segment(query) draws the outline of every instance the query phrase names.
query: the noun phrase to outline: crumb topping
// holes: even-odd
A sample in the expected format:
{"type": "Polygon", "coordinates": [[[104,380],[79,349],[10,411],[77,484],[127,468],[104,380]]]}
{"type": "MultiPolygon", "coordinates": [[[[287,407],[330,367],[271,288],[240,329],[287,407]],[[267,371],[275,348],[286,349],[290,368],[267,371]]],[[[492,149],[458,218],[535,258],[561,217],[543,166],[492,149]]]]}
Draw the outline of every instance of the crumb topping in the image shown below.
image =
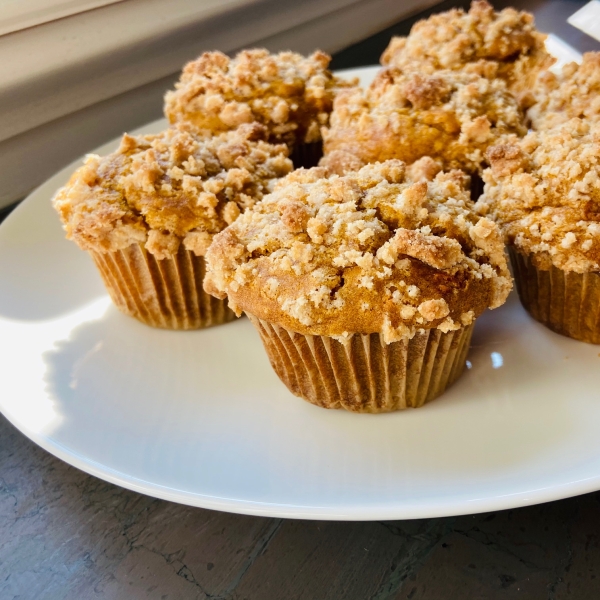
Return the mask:
{"type": "MultiPolygon", "coordinates": [[[[438,173],[443,170],[443,166],[441,162],[435,160],[428,156],[424,156],[407,167],[407,175],[414,181],[432,181],[438,173]]],[[[470,178],[465,181],[465,185],[470,185],[470,178]]]]}
{"type": "Polygon", "coordinates": [[[600,125],[574,119],[551,131],[530,132],[521,142],[502,145],[489,149],[491,168],[484,172],[485,190],[477,205],[478,212],[491,217],[498,222],[506,235],[507,241],[525,254],[531,254],[536,265],[546,271],[553,265],[563,270],[581,273],[600,271],[600,125]]]}
{"type": "Polygon", "coordinates": [[[255,123],[221,135],[201,137],[184,125],[174,127],[156,135],[134,136],[124,135],[117,151],[105,157],[90,154],[85,162],[72,176],[68,184],[56,193],[53,203],[60,215],[69,239],[73,239],[82,249],[106,252],[123,249],[134,243],[141,243],[160,260],[177,253],[180,243],[199,256],[204,255],[214,235],[236,220],[242,211],[250,207],[272,189],[274,181],[290,172],[292,168],[286,145],[271,145],[263,140],[268,134],[263,126],[255,123]]]}
{"type": "Polygon", "coordinates": [[[548,129],[561,124],[572,118],[584,118],[597,119],[600,115],[600,52],[584,53],[581,65],[574,63],[566,64],[559,75],[549,72],[543,74],[539,79],[534,91],[537,102],[528,111],[528,116],[534,129],[548,129]]]}
{"type": "Polygon", "coordinates": [[[462,171],[438,173],[432,181],[411,181],[401,160],[392,160],[367,166],[340,177],[321,167],[293,172],[275,185],[275,190],[216,237],[207,253],[206,291],[220,298],[227,296],[234,310],[247,312],[300,333],[343,337],[346,333],[383,333],[387,344],[430,327],[448,331],[470,324],[483,310],[503,304],[511,287],[501,234],[495,223],[474,213],[462,171]]]}
{"type": "Polygon", "coordinates": [[[202,129],[218,132],[236,128],[241,124],[256,121],[268,127],[270,142],[285,143],[291,148],[297,143],[310,143],[321,141],[320,128],[327,123],[337,89],[351,84],[332,75],[327,68],[331,58],[325,53],[318,51],[308,57],[292,52],[283,52],[274,55],[263,49],[241,51],[234,59],[220,52],[207,52],[185,66],[175,90],[167,92],[165,99],[165,113],[171,123],[189,122],[202,129]]]}
{"type": "Polygon", "coordinates": [[[338,174],[355,167],[358,162],[363,164],[395,158],[410,164],[426,155],[437,161],[447,170],[461,168],[471,173],[480,170],[485,165],[485,150],[508,134],[522,135],[526,133],[522,112],[502,80],[489,80],[466,72],[440,71],[433,75],[423,75],[416,73],[403,73],[397,69],[390,68],[381,71],[369,88],[364,91],[358,88],[343,91],[336,98],[329,128],[323,131],[325,157],[322,162],[338,174]]]}
{"type": "Polygon", "coordinates": [[[417,71],[423,73],[432,73],[441,69],[461,70],[477,74],[490,79],[501,78],[505,80],[510,90],[519,95],[528,91],[540,71],[552,65],[555,60],[546,52],[544,43],[546,36],[535,29],[533,15],[509,7],[497,13],[487,1],[474,0],[468,13],[461,9],[453,9],[447,12],[432,15],[428,19],[417,22],[412,28],[408,37],[394,37],[381,57],[382,64],[397,67],[405,71],[417,71]]]}

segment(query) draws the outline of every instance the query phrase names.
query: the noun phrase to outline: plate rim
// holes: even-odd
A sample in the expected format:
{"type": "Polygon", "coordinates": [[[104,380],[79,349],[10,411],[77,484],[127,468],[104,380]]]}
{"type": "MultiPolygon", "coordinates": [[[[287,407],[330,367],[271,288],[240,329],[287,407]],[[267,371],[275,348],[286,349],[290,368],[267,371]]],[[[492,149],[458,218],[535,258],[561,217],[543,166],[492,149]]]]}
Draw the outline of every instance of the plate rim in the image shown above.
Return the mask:
{"type": "Polygon", "coordinates": [[[452,501],[428,502],[426,506],[415,503],[392,506],[388,504],[361,506],[307,506],[253,501],[198,494],[170,488],[134,477],[102,465],[96,461],[80,457],[77,453],[69,452],[62,445],[32,431],[1,410],[3,415],[13,426],[41,448],[73,467],[88,474],[128,490],[159,499],[203,509],[223,511],[236,514],[261,517],[318,520],[353,521],[402,520],[451,517],[514,509],[560,500],[600,490],[600,475],[573,481],[549,487],[543,487],[517,493],[478,498],[466,502],[452,501]]]}
{"type": "MultiPolygon", "coordinates": [[[[361,505],[336,505],[312,506],[264,502],[199,494],[169,487],[143,480],[104,465],[67,448],[52,438],[34,431],[6,410],[0,402],[0,411],[9,423],[40,447],[64,462],[88,474],[128,490],[164,500],[205,509],[224,511],[239,514],[266,517],[320,520],[364,521],[447,517],[518,508],[562,499],[599,490],[600,486],[600,474],[559,484],[503,495],[486,496],[466,501],[440,498],[433,502],[429,498],[426,504],[411,502],[392,505],[388,503],[361,505]]],[[[42,201],[40,196],[49,185],[60,185],[81,162],[80,158],[60,170],[30,193],[7,217],[0,226],[0,234],[20,218],[20,213],[32,204],[42,201]]],[[[340,75],[351,76],[370,75],[380,67],[375,65],[340,71],[340,75]]],[[[166,121],[163,117],[136,129],[132,133],[136,134],[164,126],[166,121]]],[[[118,144],[118,139],[114,139],[93,150],[98,153],[108,152],[118,144]]]]}

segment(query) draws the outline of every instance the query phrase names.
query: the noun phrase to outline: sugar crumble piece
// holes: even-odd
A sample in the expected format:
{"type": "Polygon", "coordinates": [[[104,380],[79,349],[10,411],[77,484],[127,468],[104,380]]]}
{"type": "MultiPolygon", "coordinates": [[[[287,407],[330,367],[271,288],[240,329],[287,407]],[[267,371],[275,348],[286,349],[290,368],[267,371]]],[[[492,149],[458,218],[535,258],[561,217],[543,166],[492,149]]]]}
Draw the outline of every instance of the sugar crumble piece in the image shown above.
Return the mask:
{"type": "Polygon", "coordinates": [[[103,252],[121,250],[133,244],[146,244],[146,249],[160,260],[174,255],[182,241],[185,248],[201,256],[205,254],[210,239],[271,190],[275,181],[292,171],[287,146],[267,143],[267,129],[255,123],[214,136],[199,133],[185,125],[177,125],[158,134],[139,136],[124,135],[117,151],[104,157],[91,156],[73,175],[67,185],[57,192],[53,202],[60,215],[68,237],[76,242],[82,249],[103,252]]]}
{"type": "Polygon", "coordinates": [[[391,67],[381,70],[366,91],[359,88],[344,90],[336,97],[329,127],[323,128],[324,156],[320,163],[338,174],[355,171],[365,164],[395,159],[401,160],[410,165],[409,174],[414,181],[431,181],[440,170],[461,169],[469,173],[480,172],[487,164],[486,151],[491,146],[526,135],[524,113],[501,79],[488,80],[476,74],[459,71],[442,70],[429,74],[420,74],[391,67]]]}
{"type": "Polygon", "coordinates": [[[330,56],[318,51],[307,57],[291,52],[270,53],[264,49],[241,50],[233,59],[220,52],[206,52],[197,59],[186,64],[174,89],[165,95],[165,113],[171,124],[186,122],[201,130],[210,130],[213,134],[236,128],[245,123],[258,122],[267,127],[269,140],[273,143],[285,143],[291,150],[296,144],[317,142],[321,140],[320,128],[328,122],[334,97],[338,90],[352,85],[328,71],[330,56]]]}
{"type": "MultiPolygon", "coordinates": [[[[596,123],[575,118],[553,129],[530,132],[523,140],[491,148],[488,154],[492,166],[484,172],[485,190],[476,206],[479,213],[490,217],[500,225],[507,242],[525,254],[531,255],[536,265],[546,271],[553,265],[560,269],[582,273],[600,270],[600,126],[596,123]]],[[[473,231],[477,240],[481,237],[478,232],[473,231]]]]}
{"type": "Polygon", "coordinates": [[[533,96],[536,101],[529,109],[527,115],[534,130],[548,130],[558,126],[574,118],[597,120],[600,115],[600,52],[589,52],[584,54],[580,65],[574,63],[566,64],[558,75],[548,72],[539,78],[533,90],[533,96]]]}
{"type": "Polygon", "coordinates": [[[458,70],[476,74],[490,79],[499,78],[506,82],[510,90],[525,101],[538,74],[552,65],[554,60],[545,49],[546,36],[535,29],[533,15],[508,7],[497,13],[487,1],[475,0],[468,11],[456,9],[433,15],[414,24],[408,37],[393,37],[381,58],[381,64],[396,67],[404,71],[416,71],[423,74],[430,74],[443,69],[458,70]]]}
{"type": "Polygon", "coordinates": [[[466,175],[458,172],[440,172],[430,180],[415,180],[402,161],[394,160],[365,166],[341,176],[322,167],[295,171],[277,183],[273,191],[237,218],[227,229],[217,234],[207,252],[206,291],[220,297],[229,296],[240,309],[299,333],[347,337],[355,333],[381,333],[387,343],[429,328],[449,331],[471,323],[486,307],[502,304],[511,288],[502,236],[495,222],[474,213],[466,175]],[[237,276],[240,272],[252,274],[242,279],[237,276]]]}

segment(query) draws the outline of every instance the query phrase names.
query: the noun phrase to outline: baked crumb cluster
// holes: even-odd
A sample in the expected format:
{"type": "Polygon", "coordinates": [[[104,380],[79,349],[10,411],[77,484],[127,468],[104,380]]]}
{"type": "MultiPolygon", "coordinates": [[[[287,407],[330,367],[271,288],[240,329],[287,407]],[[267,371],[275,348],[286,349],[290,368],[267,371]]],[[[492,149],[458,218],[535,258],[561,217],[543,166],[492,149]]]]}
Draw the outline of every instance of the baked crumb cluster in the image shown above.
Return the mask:
{"type": "Polygon", "coordinates": [[[438,173],[432,181],[412,181],[402,161],[394,160],[366,166],[345,176],[331,175],[324,167],[295,171],[279,182],[273,191],[216,237],[206,255],[207,267],[204,290],[218,297],[228,296],[231,307],[238,312],[245,310],[258,317],[300,333],[346,338],[353,333],[382,333],[386,343],[413,336],[418,330],[436,328],[446,332],[470,324],[484,310],[502,305],[511,287],[501,235],[496,224],[473,213],[467,188],[468,178],[461,172],[438,173]]]}
{"type": "Polygon", "coordinates": [[[335,77],[327,68],[331,57],[318,51],[308,57],[291,52],[284,52],[274,55],[263,49],[243,50],[233,59],[220,52],[208,52],[185,66],[174,91],[167,92],[165,99],[165,113],[171,123],[188,122],[202,129],[218,132],[235,128],[242,124],[257,121],[268,127],[270,142],[285,143],[291,148],[297,143],[317,142],[321,140],[320,127],[327,124],[337,88],[350,85],[335,77]]]}
{"type": "Polygon", "coordinates": [[[397,69],[383,69],[369,88],[364,91],[358,88],[341,91],[335,101],[330,127],[323,132],[325,157],[321,163],[339,173],[359,167],[363,164],[396,158],[409,164],[426,155],[439,161],[445,169],[461,168],[469,172],[479,171],[485,164],[485,150],[508,134],[524,135],[526,131],[521,110],[501,79],[489,80],[477,75],[458,71],[439,71],[434,74],[404,73],[397,69]]]}
{"type": "Polygon", "coordinates": [[[600,124],[592,124],[579,119],[573,119],[553,130],[529,133],[520,143],[503,144],[490,149],[489,154],[491,166],[483,175],[486,185],[484,195],[477,203],[478,211],[496,220],[504,230],[508,242],[524,253],[531,254],[537,267],[546,271],[553,265],[563,270],[582,273],[600,270],[600,124]]]}
{"type": "Polygon", "coordinates": [[[68,184],[57,193],[53,202],[61,217],[69,238],[74,240],[82,249],[103,252],[120,250],[137,243],[142,244],[159,260],[176,254],[181,243],[198,256],[204,255],[214,235],[236,219],[241,211],[250,207],[272,188],[274,181],[292,171],[287,146],[266,143],[267,130],[256,123],[220,135],[203,137],[195,134],[184,125],[171,128],[157,135],[134,136],[124,135],[117,151],[105,157],[90,155],[83,166],[74,173],[68,184]]]}
{"type": "Polygon", "coordinates": [[[549,72],[544,73],[539,79],[534,92],[537,101],[529,110],[527,114],[534,129],[549,129],[565,122],[572,118],[585,118],[598,120],[600,116],[600,52],[591,52],[583,55],[582,64],[572,63],[565,65],[559,75],[549,72]]]}
{"type": "Polygon", "coordinates": [[[552,65],[554,60],[545,50],[544,41],[546,37],[535,29],[533,15],[508,8],[496,13],[490,3],[475,0],[468,12],[458,9],[434,15],[415,24],[408,37],[394,37],[381,57],[382,64],[398,67],[404,71],[417,71],[421,73],[431,73],[441,69],[462,70],[492,79],[497,78],[504,79],[513,93],[520,94],[529,89],[539,71],[552,65]]]}

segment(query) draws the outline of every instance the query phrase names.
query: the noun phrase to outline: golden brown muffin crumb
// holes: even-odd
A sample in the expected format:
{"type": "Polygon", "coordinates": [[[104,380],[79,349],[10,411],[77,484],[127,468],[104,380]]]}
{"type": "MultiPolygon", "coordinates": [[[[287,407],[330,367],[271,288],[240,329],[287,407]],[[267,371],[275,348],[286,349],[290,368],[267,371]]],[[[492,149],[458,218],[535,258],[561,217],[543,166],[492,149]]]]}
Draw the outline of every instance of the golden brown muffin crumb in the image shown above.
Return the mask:
{"type": "Polygon", "coordinates": [[[551,131],[532,132],[519,142],[489,149],[491,168],[484,172],[485,190],[477,205],[478,211],[496,220],[505,232],[507,241],[525,254],[532,254],[534,262],[541,269],[548,270],[552,264],[560,269],[582,273],[600,270],[600,124],[591,124],[579,119],[574,119],[551,131]]]}
{"type": "Polygon", "coordinates": [[[534,92],[537,102],[529,110],[527,114],[534,129],[549,129],[565,122],[572,118],[586,118],[598,120],[600,116],[600,52],[591,52],[583,55],[581,66],[574,62],[564,66],[559,75],[549,72],[543,74],[539,79],[534,92]]]}
{"type": "Polygon", "coordinates": [[[252,121],[260,122],[268,128],[270,142],[285,143],[291,148],[297,143],[310,143],[321,141],[320,127],[327,124],[334,97],[339,87],[347,87],[350,83],[333,76],[327,68],[330,61],[328,54],[318,51],[307,58],[292,52],[284,52],[274,55],[263,49],[243,50],[233,59],[220,52],[207,52],[184,67],[181,77],[174,90],[167,93],[165,99],[165,113],[171,123],[188,122],[199,128],[217,132],[228,130],[252,121]]]}
{"type": "Polygon", "coordinates": [[[74,240],[82,249],[106,252],[123,249],[134,243],[145,243],[146,249],[160,259],[175,255],[181,242],[198,256],[204,255],[213,236],[235,220],[243,210],[248,208],[270,191],[275,180],[291,172],[292,166],[286,145],[275,146],[262,140],[268,135],[263,126],[255,123],[214,137],[197,135],[184,125],[175,127],[156,135],[136,136],[124,135],[119,150],[105,157],[89,155],[84,165],[75,172],[67,185],[58,192],[52,203],[60,214],[69,238],[74,240]]]}
{"type": "Polygon", "coordinates": [[[401,161],[392,160],[370,165],[344,176],[332,175],[324,167],[297,171],[278,182],[275,190],[216,237],[207,253],[206,291],[218,297],[228,296],[231,307],[300,333],[344,338],[353,333],[382,333],[387,343],[415,334],[418,330],[433,328],[448,331],[470,324],[485,308],[502,305],[511,287],[500,231],[494,222],[474,214],[462,172],[439,173],[432,181],[411,182],[401,161]]]}
{"type": "Polygon", "coordinates": [[[357,165],[396,158],[410,164],[426,155],[437,161],[446,169],[460,168],[473,173],[484,166],[486,149],[508,134],[525,135],[522,111],[501,80],[490,81],[473,74],[449,71],[441,71],[429,76],[412,73],[405,74],[396,69],[382,70],[368,89],[364,91],[358,88],[341,92],[336,99],[329,129],[323,129],[325,157],[321,163],[338,173],[356,169],[357,165]]]}
{"type": "Polygon", "coordinates": [[[428,181],[432,181],[439,172],[443,170],[443,166],[441,162],[435,160],[428,156],[424,156],[407,167],[407,172],[410,178],[414,181],[419,181],[423,180],[428,181]]]}
{"type": "Polygon", "coordinates": [[[408,37],[394,37],[380,59],[382,64],[397,67],[404,71],[414,71],[431,74],[440,69],[462,70],[492,79],[499,77],[505,80],[510,90],[519,95],[528,91],[541,70],[549,68],[555,60],[545,50],[544,40],[546,36],[536,31],[532,14],[508,8],[496,13],[490,4],[481,0],[475,0],[467,13],[460,8],[433,15],[414,24],[408,37]]]}
{"type": "Polygon", "coordinates": [[[347,173],[345,172],[357,171],[367,163],[358,156],[344,150],[335,149],[330,151],[321,158],[318,164],[322,167],[326,168],[329,172],[340,175],[347,173]]]}

